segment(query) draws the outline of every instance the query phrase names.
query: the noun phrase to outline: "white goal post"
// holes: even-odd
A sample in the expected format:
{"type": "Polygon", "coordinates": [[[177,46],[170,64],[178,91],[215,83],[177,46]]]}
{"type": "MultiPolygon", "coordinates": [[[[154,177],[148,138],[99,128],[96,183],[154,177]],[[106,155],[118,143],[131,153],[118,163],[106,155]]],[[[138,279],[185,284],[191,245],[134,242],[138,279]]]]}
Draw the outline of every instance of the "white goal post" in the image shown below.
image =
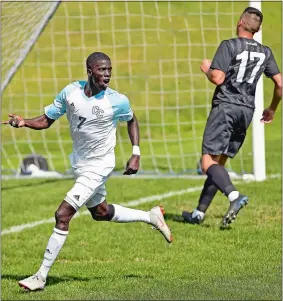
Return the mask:
{"type": "MultiPolygon", "coordinates": [[[[159,176],[176,176],[185,175],[196,176],[200,173],[198,163],[201,156],[202,135],[211,104],[214,86],[207,81],[199,68],[202,59],[212,57],[221,41],[235,36],[236,23],[240,15],[247,6],[252,6],[261,10],[261,2],[220,2],[177,2],[172,1],[132,2],[101,1],[87,2],[70,2],[64,1],[48,2],[13,1],[1,3],[2,46],[1,83],[2,105],[2,118],[7,118],[7,113],[16,113],[28,118],[42,115],[44,106],[49,104],[65,85],[73,81],[86,79],[85,66],[85,59],[92,51],[103,51],[111,57],[113,68],[111,88],[127,95],[138,118],[140,126],[142,159],[140,174],[159,176]]],[[[70,167],[68,157],[72,149],[68,126],[64,116],[47,131],[32,131],[28,129],[17,129],[2,126],[2,174],[18,174],[22,160],[32,154],[41,155],[47,159],[50,170],[65,174],[70,167]]],[[[250,174],[250,178],[260,181],[266,179],[264,127],[259,121],[263,110],[263,82],[261,77],[256,92],[256,109],[251,129],[240,152],[227,166],[228,170],[236,175],[250,174]]],[[[125,124],[120,124],[117,130],[117,140],[116,153],[117,171],[120,175],[131,154],[131,148],[125,124]]],[[[256,35],[257,41],[262,42],[262,31],[256,35]]]]}
{"type": "MultiPolygon", "coordinates": [[[[264,108],[264,101],[263,80],[263,76],[261,76],[257,85],[256,91],[255,102],[255,110],[253,119],[252,124],[252,134],[253,156],[253,173],[256,181],[262,181],[266,179],[266,171],[265,148],[265,137],[264,124],[260,122],[264,108]]],[[[259,9],[261,12],[261,1],[250,1],[250,6],[259,9]]],[[[262,43],[262,30],[255,34],[254,39],[260,43],[262,43]]]]}
{"type": "Polygon", "coordinates": [[[2,42],[5,46],[2,51],[1,60],[1,69],[2,73],[1,82],[1,95],[4,90],[19,67],[26,57],[50,19],[55,12],[60,2],[61,1],[54,1],[51,3],[37,2],[39,3],[30,3],[26,10],[22,10],[21,3],[11,1],[11,3],[2,3],[1,8],[1,27],[12,27],[11,31],[7,32],[2,32],[1,37],[2,42]],[[17,32],[19,24],[21,26],[26,26],[25,30],[19,33],[17,32]],[[25,14],[30,18],[31,18],[27,24],[25,14]],[[37,6],[41,13],[36,10],[37,6]]]}

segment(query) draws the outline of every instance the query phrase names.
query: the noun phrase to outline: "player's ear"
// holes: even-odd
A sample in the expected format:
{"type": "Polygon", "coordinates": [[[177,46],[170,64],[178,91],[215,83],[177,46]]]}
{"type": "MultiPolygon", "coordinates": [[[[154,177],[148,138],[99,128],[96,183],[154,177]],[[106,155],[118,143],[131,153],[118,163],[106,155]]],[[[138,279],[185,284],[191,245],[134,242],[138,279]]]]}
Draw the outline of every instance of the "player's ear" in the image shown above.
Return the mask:
{"type": "Polygon", "coordinates": [[[87,69],[87,72],[88,76],[92,76],[92,70],[91,69],[87,69]]]}

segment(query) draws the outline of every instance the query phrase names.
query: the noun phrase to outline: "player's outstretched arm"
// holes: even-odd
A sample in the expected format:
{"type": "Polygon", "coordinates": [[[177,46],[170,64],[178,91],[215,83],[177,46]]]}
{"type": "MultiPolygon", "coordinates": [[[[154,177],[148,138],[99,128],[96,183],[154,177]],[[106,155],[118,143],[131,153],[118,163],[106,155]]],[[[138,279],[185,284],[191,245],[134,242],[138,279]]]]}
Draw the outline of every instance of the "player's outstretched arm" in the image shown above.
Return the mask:
{"type": "Polygon", "coordinates": [[[6,121],[3,121],[2,124],[9,124],[15,128],[26,127],[36,130],[40,130],[49,128],[52,125],[55,120],[51,119],[44,114],[40,116],[30,119],[25,119],[22,117],[18,115],[14,114],[9,114],[10,119],[6,121]]]}
{"type": "Polygon", "coordinates": [[[127,163],[126,168],[126,172],[125,170],[124,175],[127,175],[136,174],[139,168],[140,155],[139,144],[140,139],[139,132],[139,127],[137,119],[134,113],[132,120],[128,121],[127,124],[129,137],[131,141],[133,148],[133,154],[132,156],[127,163]]]}
{"type": "Polygon", "coordinates": [[[273,96],[272,100],[268,108],[266,108],[263,112],[261,122],[266,123],[271,123],[274,118],[275,113],[280,102],[282,98],[282,76],[280,72],[279,74],[277,74],[270,78],[272,79],[274,83],[274,87],[273,96]]]}

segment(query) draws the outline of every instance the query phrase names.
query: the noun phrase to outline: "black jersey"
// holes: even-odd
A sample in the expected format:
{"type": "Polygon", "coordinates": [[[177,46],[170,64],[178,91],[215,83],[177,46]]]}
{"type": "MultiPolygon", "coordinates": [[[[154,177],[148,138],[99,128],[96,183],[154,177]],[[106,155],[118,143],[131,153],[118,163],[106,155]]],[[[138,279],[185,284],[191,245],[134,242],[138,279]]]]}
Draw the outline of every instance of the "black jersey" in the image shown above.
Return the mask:
{"type": "Polygon", "coordinates": [[[241,105],[253,108],[255,107],[255,94],[257,82],[263,72],[268,77],[272,77],[280,72],[273,55],[271,49],[266,46],[262,45],[253,39],[241,38],[234,38],[236,39],[225,40],[221,42],[211,64],[211,69],[215,69],[222,70],[226,75],[224,82],[220,85],[216,87],[213,98],[213,103],[215,104],[225,102],[241,105]]]}

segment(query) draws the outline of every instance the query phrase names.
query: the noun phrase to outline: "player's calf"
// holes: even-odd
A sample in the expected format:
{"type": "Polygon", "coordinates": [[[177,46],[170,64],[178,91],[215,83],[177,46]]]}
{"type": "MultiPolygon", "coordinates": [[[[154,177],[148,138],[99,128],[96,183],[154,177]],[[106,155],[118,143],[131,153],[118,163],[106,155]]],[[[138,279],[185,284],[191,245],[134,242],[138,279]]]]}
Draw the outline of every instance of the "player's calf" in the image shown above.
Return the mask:
{"type": "Polygon", "coordinates": [[[152,226],[159,231],[170,244],[172,241],[172,237],[171,232],[164,220],[163,213],[164,212],[163,208],[157,206],[148,211],[139,210],[125,207],[117,204],[112,204],[108,205],[106,201],[93,208],[88,208],[92,215],[93,219],[100,221],[108,221],[120,223],[138,222],[142,222],[153,225],[152,226]]]}
{"type": "Polygon", "coordinates": [[[114,216],[115,210],[114,211],[114,207],[112,204],[108,204],[102,203],[101,204],[92,208],[88,208],[91,214],[93,219],[97,221],[111,221],[114,216]]]}

